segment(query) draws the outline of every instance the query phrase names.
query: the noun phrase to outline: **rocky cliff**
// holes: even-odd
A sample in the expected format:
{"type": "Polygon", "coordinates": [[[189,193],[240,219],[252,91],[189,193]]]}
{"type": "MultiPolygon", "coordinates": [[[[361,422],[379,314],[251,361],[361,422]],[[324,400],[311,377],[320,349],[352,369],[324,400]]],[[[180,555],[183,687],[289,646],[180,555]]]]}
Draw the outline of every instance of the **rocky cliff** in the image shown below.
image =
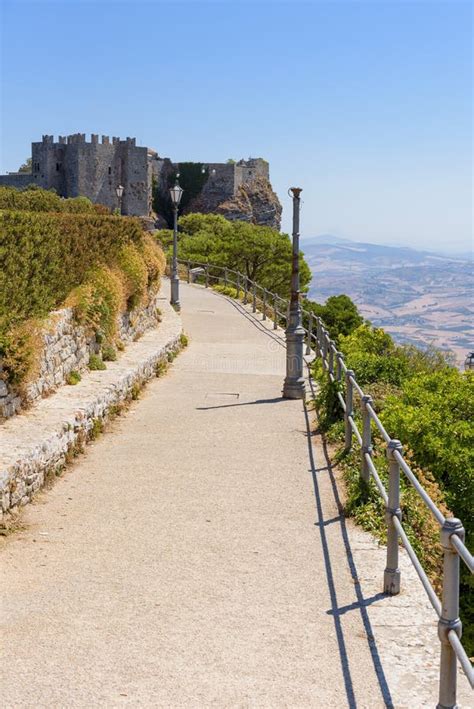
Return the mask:
{"type": "Polygon", "coordinates": [[[168,159],[163,161],[160,173],[155,182],[153,203],[156,216],[156,226],[161,229],[166,225],[171,229],[173,222],[173,213],[169,195],[169,188],[174,185],[178,175],[180,184],[184,190],[180,208],[180,214],[195,212],[220,214],[232,221],[239,220],[280,230],[282,207],[268,177],[268,163],[260,159],[232,164],[173,163],[168,159]]]}
{"type": "Polygon", "coordinates": [[[231,221],[239,220],[270,227],[280,230],[282,208],[277,195],[272,188],[271,184],[265,177],[259,176],[249,183],[240,185],[234,197],[222,202],[215,211],[231,221]]]}

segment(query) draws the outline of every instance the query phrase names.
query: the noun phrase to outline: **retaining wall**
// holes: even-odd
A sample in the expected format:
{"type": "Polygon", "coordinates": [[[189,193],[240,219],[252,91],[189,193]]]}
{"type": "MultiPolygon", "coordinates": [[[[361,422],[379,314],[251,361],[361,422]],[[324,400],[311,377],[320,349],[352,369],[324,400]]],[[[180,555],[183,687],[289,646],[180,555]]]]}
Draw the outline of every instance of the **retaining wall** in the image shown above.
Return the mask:
{"type": "Polygon", "coordinates": [[[170,357],[170,353],[175,353],[180,349],[182,329],[181,320],[164,298],[158,298],[164,316],[159,327],[145,333],[139,341],[132,342],[115,362],[108,362],[106,370],[88,372],[76,386],[63,386],[50,397],[40,400],[36,405],[21,415],[10,418],[0,426],[0,482],[1,518],[13,510],[28,503],[49,477],[59,474],[66,464],[82,450],[87,440],[101,430],[103,422],[118,412],[125,402],[133,398],[146,381],[155,376],[170,357]]]}
{"type": "MultiPolygon", "coordinates": [[[[0,362],[0,417],[8,418],[19,412],[21,408],[49,395],[58,387],[66,383],[69,374],[73,371],[83,372],[87,367],[90,355],[99,352],[100,346],[95,336],[88,335],[86,329],[75,322],[74,315],[71,307],[52,312],[41,332],[43,348],[38,367],[38,375],[26,388],[23,397],[11,390],[5,382],[1,380],[1,358],[0,362]]],[[[157,308],[157,296],[155,295],[147,306],[120,315],[117,322],[119,338],[125,343],[136,339],[159,322],[160,314],[157,308]]]]}

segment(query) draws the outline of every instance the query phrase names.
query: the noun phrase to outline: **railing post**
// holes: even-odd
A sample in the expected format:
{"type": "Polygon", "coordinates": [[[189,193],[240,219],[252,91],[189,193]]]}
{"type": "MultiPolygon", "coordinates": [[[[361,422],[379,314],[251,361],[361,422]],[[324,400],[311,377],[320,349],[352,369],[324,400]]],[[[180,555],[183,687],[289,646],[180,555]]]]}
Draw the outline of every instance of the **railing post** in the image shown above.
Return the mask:
{"type": "Polygon", "coordinates": [[[449,641],[449,633],[452,629],[460,638],[462,633],[462,626],[459,616],[459,600],[460,562],[459,557],[450,540],[451,536],[455,533],[463,542],[465,534],[463,526],[459,519],[453,518],[447,518],[441,530],[441,543],[444,553],[443,571],[442,610],[438,626],[438,636],[441,642],[439,701],[436,709],[453,709],[457,708],[456,697],[457,662],[455,653],[449,641]]]}
{"type": "Polygon", "coordinates": [[[266,320],[266,316],[267,298],[267,290],[268,289],[264,288],[263,293],[263,315],[262,320],[266,320]]]}
{"type": "Polygon", "coordinates": [[[228,277],[228,275],[227,268],[224,268],[224,286],[227,287],[228,277]]]}
{"type": "Polygon", "coordinates": [[[205,275],[205,287],[208,288],[209,284],[209,264],[206,264],[205,275]]]}
{"type": "Polygon", "coordinates": [[[337,382],[341,382],[342,378],[342,363],[343,355],[340,351],[336,351],[336,380],[337,382]]]}
{"type": "Polygon", "coordinates": [[[256,285],[254,282],[253,286],[252,295],[252,312],[255,313],[257,308],[256,305],[256,285]]]}
{"type": "Polygon", "coordinates": [[[395,450],[402,454],[402,445],[399,440],[393,439],[388,443],[387,450],[387,457],[389,464],[388,501],[386,508],[387,536],[387,550],[386,567],[384,571],[384,592],[391,595],[397,595],[400,591],[399,546],[398,532],[394,524],[393,518],[396,517],[401,521],[400,497],[400,469],[398,461],[395,455],[395,450]]]}
{"type": "Polygon", "coordinates": [[[275,331],[278,327],[278,297],[276,293],[274,296],[273,308],[274,310],[274,321],[273,328],[275,331]]]}
{"type": "Polygon", "coordinates": [[[248,289],[248,279],[245,275],[244,280],[244,295],[243,304],[246,305],[248,301],[247,299],[248,289]]]}
{"type": "Polygon", "coordinates": [[[191,273],[190,271],[191,267],[191,263],[189,260],[187,263],[187,283],[189,284],[191,281],[191,273]]]}
{"type": "Polygon", "coordinates": [[[241,273],[237,272],[236,282],[237,296],[237,300],[241,299],[240,298],[240,274],[241,273]]]}
{"type": "Polygon", "coordinates": [[[353,415],[353,386],[351,377],[354,377],[354,371],[350,369],[346,371],[345,380],[346,388],[345,403],[346,407],[344,415],[345,423],[345,448],[346,452],[350,451],[352,447],[352,433],[351,418],[353,415]]]}
{"type": "Polygon", "coordinates": [[[363,395],[361,402],[361,408],[363,423],[361,457],[361,478],[364,483],[368,484],[370,480],[370,470],[366,460],[366,454],[371,455],[373,451],[371,439],[371,420],[369,412],[367,408],[367,404],[371,404],[373,400],[369,395],[363,395]]]}
{"type": "Polygon", "coordinates": [[[316,353],[319,357],[320,356],[322,351],[321,348],[321,322],[319,317],[317,317],[316,322],[316,353]]]}
{"type": "Polygon", "coordinates": [[[290,301],[287,302],[286,317],[286,324],[288,325],[290,314],[290,301]]]}
{"type": "Polygon", "coordinates": [[[321,347],[321,352],[323,368],[326,368],[327,364],[326,362],[327,354],[327,333],[325,329],[321,326],[321,340],[322,338],[321,347]]]}
{"type": "Polygon", "coordinates": [[[334,374],[334,350],[328,334],[328,370],[330,374],[334,374]]]}
{"type": "Polygon", "coordinates": [[[306,350],[305,354],[310,356],[311,350],[312,337],[313,325],[313,313],[314,312],[310,311],[309,316],[308,330],[308,334],[306,350]]]}

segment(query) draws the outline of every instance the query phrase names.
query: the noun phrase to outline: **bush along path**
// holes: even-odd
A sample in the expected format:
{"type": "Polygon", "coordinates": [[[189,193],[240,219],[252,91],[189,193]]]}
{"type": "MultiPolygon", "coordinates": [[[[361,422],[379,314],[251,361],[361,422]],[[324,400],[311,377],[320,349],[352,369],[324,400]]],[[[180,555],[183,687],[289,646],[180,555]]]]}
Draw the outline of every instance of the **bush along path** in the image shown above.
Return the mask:
{"type": "Polygon", "coordinates": [[[181,284],[182,319],[191,342],[164,378],[152,382],[126,415],[115,420],[110,433],[88,447],[88,452],[42,499],[43,504],[26,506],[21,531],[3,540],[2,558],[4,631],[2,700],[5,706],[147,706],[372,707],[435,706],[438,666],[431,612],[402,554],[403,594],[388,598],[379,592],[386,554],[370,537],[341,516],[338,486],[321,440],[312,433],[310,415],[303,402],[281,399],[285,362],[283,332],[239,302],[200,287],[181,284]]]}

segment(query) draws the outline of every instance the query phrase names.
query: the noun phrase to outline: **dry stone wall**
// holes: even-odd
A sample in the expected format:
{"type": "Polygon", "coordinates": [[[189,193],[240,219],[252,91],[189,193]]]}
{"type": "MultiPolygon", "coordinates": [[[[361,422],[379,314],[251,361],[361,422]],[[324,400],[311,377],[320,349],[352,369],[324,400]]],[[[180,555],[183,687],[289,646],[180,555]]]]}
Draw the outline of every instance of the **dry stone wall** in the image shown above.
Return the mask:
{"type": "MultiPolygon", "coordinates": [[[[90,355],[99,352],[100,346],[95,336],[88,335],[85,328],[77,324],[71,307],[52,312],[40,336],[44,345],[38,366],[38,375],[27,387],[23,396],[18,395],[15,391],[11,391],[1,377],[1,359],[0,363],[0,418],[8,418],[19,412],[21,408],[49,395],[60,386],[66,383],[71,371],[81,372],[87,368],[90,355]]],[[[148,305],[120,315],[118,321],[119,338],[125,343],[136,340],[148,330],[157,326],[160,318],[160,311],[157,305],[157,296],[154,296],[148,305]]]]}

